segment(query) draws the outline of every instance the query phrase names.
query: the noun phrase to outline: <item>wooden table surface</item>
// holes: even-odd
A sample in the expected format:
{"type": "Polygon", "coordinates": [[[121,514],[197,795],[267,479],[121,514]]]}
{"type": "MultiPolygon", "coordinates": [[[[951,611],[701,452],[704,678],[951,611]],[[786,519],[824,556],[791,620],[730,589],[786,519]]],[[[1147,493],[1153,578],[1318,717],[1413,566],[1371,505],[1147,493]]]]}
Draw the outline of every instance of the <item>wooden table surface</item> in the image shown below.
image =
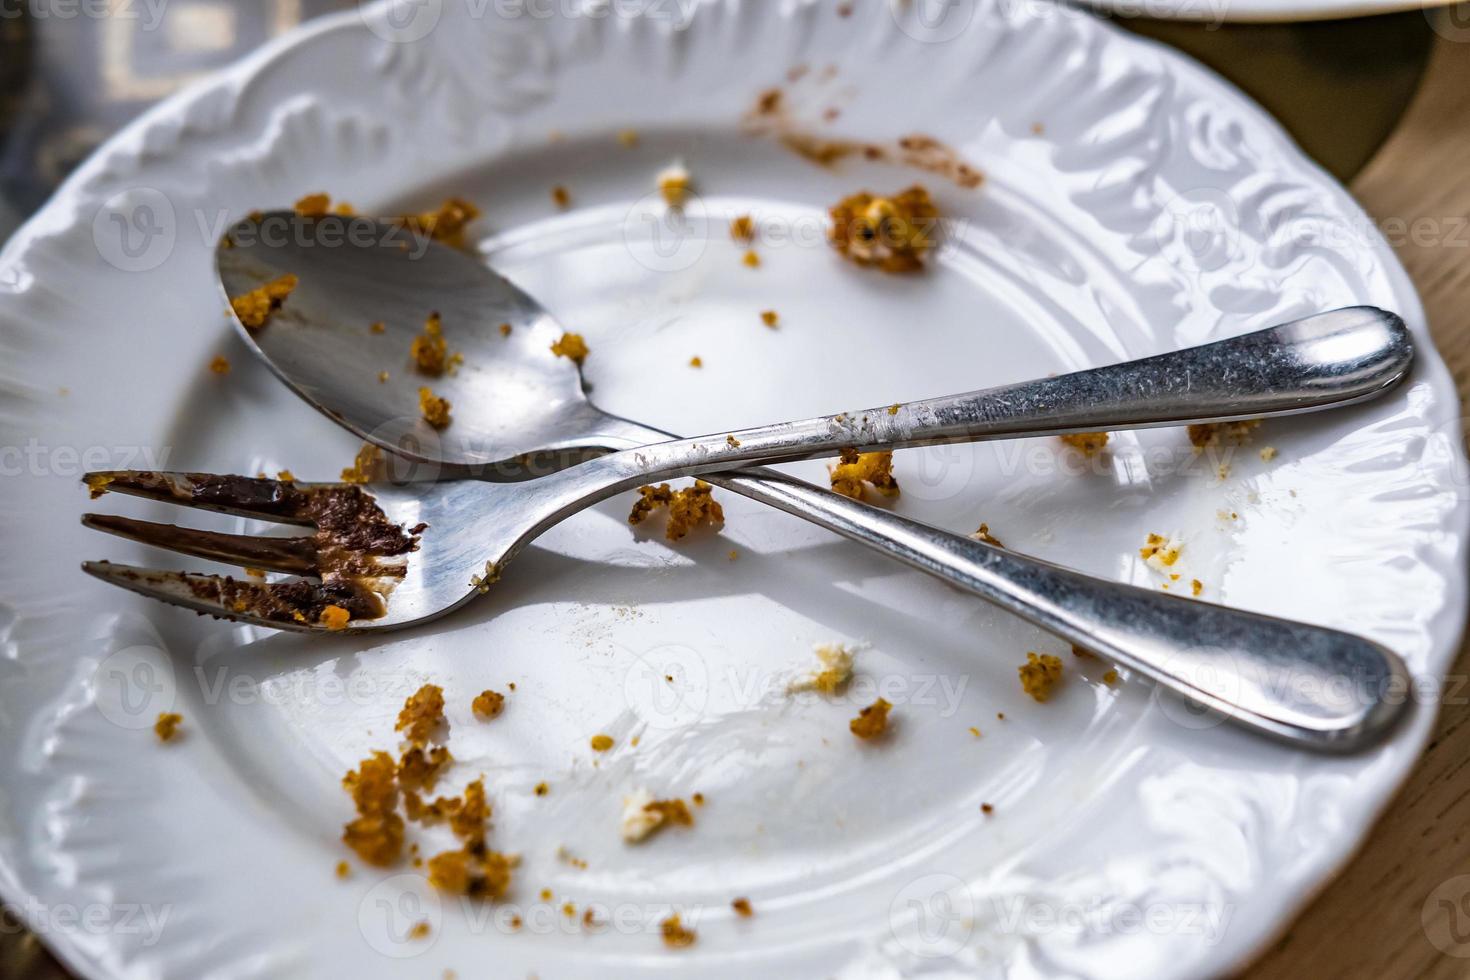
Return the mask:
{"type": "MultiPolygon", "coordinates": [[[[1247,975],[1252,978],[1349,977],[1408,979],[1470,976],[1470,880],[1437,894],[1436,887],[1470,871],[1470,708],[1470,694],[1446,698],[1428,751],[1359,854],[1247,975]],[[1442,940],[1446,929],[1465,939],[1448,955],[1431,943],[1431,933],[1442,940]]],[[[1395,246],[1423,299],[1432,334],[1457,383],[1463,405],[1470,397],[1470,176],[1470,17],[1465,8],[1443,14],[1424,80],[1398,128],[1350,186],[1381,228],[1398,219],[1422,231],[1395,246]]],[[[1451,674],[1464,678],[1470,670],[1470,645],[1463,644],[1451,674]]]]}
{"type": "MultiPolygon", "coordinates": [[[[1470,8],[1424,13],[1433,30],[1426,67],[1420,14],[1313,25],[1205,28],[1196,25],[1138,22],[1124,25],[1182,48],[1221,71],[1279,116],[1310,155],[1345,180],[1380,226],[1417,229],[1395,247],[1424,300],[1435,341],[1456,379],[1462,401],[1470,400],[1470,91],[1470,8]]],[[[1389,980],[1470,976],[1470,887],[1435,890],[1470,869],[1470,695],[1443,705],[1429,749],[1354,860],[1246,974],[1252,980],[1319,977],[1389,980]],[[1464,937],[1447,955],[1430,937],[1464,937]]],[[[0,977],[63,980],[67,975],[33,938],[7,919],[0,928],[0,977]]],[[[1451,674],[1470,676],[1469,645],[1463,646],[1451,674]]]]}

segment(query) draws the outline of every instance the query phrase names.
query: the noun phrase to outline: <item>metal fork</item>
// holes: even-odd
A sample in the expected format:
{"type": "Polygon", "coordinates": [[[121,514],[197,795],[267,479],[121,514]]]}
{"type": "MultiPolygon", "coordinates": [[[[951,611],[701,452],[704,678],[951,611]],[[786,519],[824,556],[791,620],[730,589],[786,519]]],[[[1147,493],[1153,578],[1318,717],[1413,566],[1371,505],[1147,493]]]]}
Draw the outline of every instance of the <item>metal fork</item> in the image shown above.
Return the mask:
{"type": "MultiPolygon", "coordinates": [[[[200,474],[98,473],[86,477],[94,492],[115,491],[247,517],[313,527],[312,534],[281,539],[214,533],[97,514],[83,517],[88,526],[187,554],[296,575],[314,566],[317,578],[273,583],[90,562],[83,569],[112,584],[204,613],[279,629],[367,631],[403,627],[442,616],[492,588],[504,568],[529,541],[576,510],[641,484],[757,460],[795,460],[830,455],[847,446],[912,445],[1014,430],[1017,411],[1035,412],[1036,405],[989,404],[981,414],[972,395],[645,446],[604,456],[545,477],[518,483],[449,482],[403,486],[314,484],[200,474]]],[[[774,471],[746,467],[741,475],[746,495],[820,524],[850,539],[878,545],[903,562],[947,581],[1261,732],[1319,748],[1352,749],[1384,732],[1403,707],[1382,697],[1406,679],[1405,665],[1393,652],[1363,637],[1106,581],[850,501],[835,507],[829,493],[774,471]]],[[[1377,390],[1402,376],[1405,363],[1359,373],[1357,382],[1377,390]]],[[[1065,391],[1065,377],[1031,384],[1038,397],[1065,391]]]]}

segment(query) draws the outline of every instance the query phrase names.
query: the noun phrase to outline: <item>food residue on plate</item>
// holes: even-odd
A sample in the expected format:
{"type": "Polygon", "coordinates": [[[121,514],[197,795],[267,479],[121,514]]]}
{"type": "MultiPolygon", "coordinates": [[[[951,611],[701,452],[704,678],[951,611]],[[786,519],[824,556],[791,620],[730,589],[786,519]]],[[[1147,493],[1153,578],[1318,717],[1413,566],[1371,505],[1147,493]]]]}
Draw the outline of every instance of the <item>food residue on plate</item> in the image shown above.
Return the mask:
{"type": "Polygon", "coordinates": [[[853,735],[864,740],[871,740],[881,737],[888,731],[889,715],[892,705],[885,699],[880,697],[869,706],[862,708],[858,716],[849,722],[849,728],[853,735]]]}
{"type": "Polygon", "coordinates": [[[813,649],[819,665],[809,669],[792,680],[787,687],[788,693],[812,691],[830,695],[839,693],[852,677],[856,651],[843,644],[816,644],[813,649]]]}
{"type": "Polygon", "coordinates": [[[1065,444],[1079,451],[1086,457],[1091,457],[1101,452],[1106,446],[1110,437],[1108,432],[1085,432],[1063,435],[1057,437],[1065,444]]]}
{"type": "Polygon", "coordinates": [[[639,525],[658,507],[667,507],[668,513],[665,530],[667,541],[679,540],[700,524],[706,524],[717,528],[723,526],[724,518],[723,507],[712,496],[712,486],[697,479],[692,486],[672,491],[668,483],[638,488],[639,498],[634,504],[628,519],[630,525],[639,525]]]}
{"type": "Polygon", "coordinates": [[[761,311],[760,317],[764,325],[771,328],[776,328],[779,323],[779,314],[773,310],[761,311]]]}
{"type": "Polygon", "coordinates": [[[1187,426],[1188,439],[1197,450],[1219,445],[1237,445],[1247,442],[1253,433],[1261,425],[1262,419],[1253,419],[1229,422],[1200,424],[1187,426]]]}
{"type": "Polygon", "coordinates": [[[1027,652],[1027,663],[1021,665],[1018,670],[1023,691],[1039,702],[1047,701],[1053,689],[1062,679],[1063,666],[1060,658],[1054,655],[1027,652]]]}
{"type": "Polygon", "coordinates": [[[665,826],[692,826],[694,821],[687,804],[680,798],[665,800],[655,799],[647,789],[639,788],[624,797],[620,822],[622,839],[627,843],[636,843],[644,840],[665,826]]]}
{"type": "Polygon", "coordinates": [[[676,160],[657,174],[657,185],[666,203],[673,208],[682,208],[687,201],[692,189],[692,176],[681,160],[676,160]]]}
{"type": "Polygon", "coordinates": [[[163,712],[158,714],[154,727],[154,733],[161,742],[171,741],[176,735],[183,719],[180,713],[163,712]]]}
{"type": "Polygon", "coordinates": [[[472,700],[472,711],[475,716],[483,720],[489,720],[499,716],[503,712],[505,701],[505,696],[497,691],[487,689],[483,691],[472,700]]]}
{"type": "Polygon", "coordinates": [[[213,374],[222,375],[229,373],[231,367],[230,363],[226,357],[220,355],[213,358],[209,365],[209,369],[213,374]]]}
{"type": "Polygon", "coordinates": [[[465,230],[470,223],[480,216],[480,212],[476,206],[464,199],[451,197],[447,199],[436,209],[418,214],[402,216],[396,219],[396,223],[416,234],[423,235],[452,247],[461,248],[465,246],[465,230]]]}
{"type": "Polygon", "coordinates": [[[845,198],[830,209],[829,241],[838,252],[859,265],[875,267],[890,273],[914,272],[923,268],[925,257],[938,243],[939,213],[924,187],[915,185],[890,197],[880,197],[864,191],[845,198]]]}
{"type": "Polygon", "coordinates": [[[1165,573],[1178,561],[1184,544],[1174,535],[1167,536],[1149,532],[1144,546],[1139,549],[1140,556],[1146,564],[1157,571],[1165,573]]]}
{"type": "Polygon", "coordinates": [[[697,934],[693,930],[683,926],[680,915],[676,913],[661,922],[660,929],[664,944],[672,948],[684,948],[693,945],[697,938],[697,934]]]}
{"type": "Polygon", "coordinates": [[[843,450],[838,463],[829,467],[831,487],[836,492],[857,500],[865,500],[865,485],[870,486],[884,497],[892,498],[899,496],[900,488],[892,472],[893,456],[891,450],[860,454],[853,448],[843,450]]]}
{"type": "Polygon", "coordinates": [[[436,311],[427,316],[422,333],[413,338],[410,348],[410,356],[416,370],[420,373],[433,377],[441,376],[449,365],[447,341],[443,336],[441,315],[436,311]]]}

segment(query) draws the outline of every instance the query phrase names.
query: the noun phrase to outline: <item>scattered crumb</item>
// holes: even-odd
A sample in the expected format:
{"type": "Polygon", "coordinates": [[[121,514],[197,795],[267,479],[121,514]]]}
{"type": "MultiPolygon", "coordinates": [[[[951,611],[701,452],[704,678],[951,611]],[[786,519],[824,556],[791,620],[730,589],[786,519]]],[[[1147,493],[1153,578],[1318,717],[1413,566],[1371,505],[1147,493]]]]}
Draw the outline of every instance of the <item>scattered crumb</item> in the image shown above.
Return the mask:
{"type": "Polygon", "coordinates": [[[404,840],[404,821],[395,811],[399,798],[394,760],[385,752],[377,751],[360,763],[358,769],[347,773],[341,782],[353,797],[358,816],[344,827],[343,840],[366,863],[378,866],[389,866],[399,858],[404,840]]]}
{"type": "Polygon", "coordinates": [[[661,922],[660,929],[664,944],[672,948],[684,948],[693,945],[697,938],[697,934],[692,930],[686,928],[682,925],[679,914],[675,913],[661,922]]]}
{"type": "Polygon", "coordinates": [[[209,369],[213,374],[222,375],[229,373],[231,367],[230,363],[226,357],[220,355],[214,357],[209,364],[209,369]]]}
{"type": "Polygon", "coordinates": [[[445,429],[452,420],[450,415],[451,403],[443,398],[435,396],[429,387],[420,387],[418,391],[421,415],[426,422],[435,429],[445,429]]]}
{"type": "Polygon", "coordinates": [[[409,938],[416,940],[423,939],[430,935],[431,927],[429,921],[419,921],[412,926],[409,932],[409,938]]]}
{"type": "Polygon", "coordinates": [[[994,807],[988,803],[981,803],[981,810],[984,814],[988,815],[994,812],[994,807]]]}
{"type": "Polygon", "coordinates": [[[386,327],[384,323],[380,321],[370,324],[370,332],[376,334],[381,334],[386,331],[386,327]]]}
{"type": "Polygon", "coordinates": [[[918,184],[890,197],[877,197],[865,191],[845,198],[830,209],[829,243],[841,254],[860,265],[875,267],[890,273],[912,272],[922,268],[925,256],[936,244],[939,214],[926,189],[918,184]]]}
{"type": "Polygon", "coordinates": [[[753,250],[747,250],[742,257],[742,263],[746,266],[752,268],[758,268],[761,264],[761,260],[758,254],[753,250]]]}
{"type": "Polygon", "coordinates": [[[568,358],[577,364],[582,365],[590,352],[582,335],[574,333],[564,333],[561,338],[551,345],[550,350],[554,355],[568,358]]]}
{"type": "Polygon", "coordinates": [[[283,469],[277,472],[277,479],[282,482],[290,483],[295,481],[295,477],[291,470],[287,469],[283,469]]]}
{"type": "Polygon", "coordinates": [[[1140,556],[1146,564],[1158,571],[1165,572],[1177,562],[1184,544],[1174,536],[1165,536],[1150,532],[1144,546],[1139,549],[1140,556]]]}
{"type": "Polygon", "coordinates": [[[971,535],[974,539],[998,548],[1005,548],[1004,544],[991,533],[987,523],[981,523],[975,532],[971,535]]]}
{"type": "Polygon", "coordinates": [[[549,784],[543,781],[535,785],[533,792],[538,797],[543,797],[549,794],[549,784]]]}
{"type": "Polygon", "coordinates": [[[1052,690],[1062,677],[1062,662],[1058,656],[1028,652],[1027,663],[1020,666],[1018,670],[1023,690],[1038,702],[1045,702],[1050,696],[1052,690]]]}
{"type": "Polygon", "coordinates": [[[702,358],[698,356],[692,356],[689,362],[689,366],[693,368],[702,368],[703,364],[702,358]]]}
{"type": "Polygon", "coordinates": [[[395,724],[394,731],[405,732],[406,739],[413,745],[424,746],[439,726],[443,723],[445,702],[442,687],[432,684],[426,684],[407,698],[395,724]]]}
{"type": "Polygon", "coordinates": [[[1204,587],[1200,579],[1191,579],[1191,587],[1192,595],[1197,596],[1202,594],[1204,587]]]}
{"type": "Polygon", "coordinates": [[[664,826],[693,826],[693,816],[682,799],[656,800],[646,789],[638,789],[624,798],[621,819],[621,836],[626,843],[634,843],[644,840],[664,826]]]}
{"type": "Polygon", "coordinates": [[[736,561],[739,556],[739,552],[735,549],[731,549],[728,553],[727,557],[729,561],[736,561]]]}
{"type": "Polygon", "coordinates": [[[425,235],[452,247],[461,248],[465,245],[464,231],[467,225],[479,217],[480,213],[477,207],[468,201],[458,198],[448,198],[437,209],[419,214],[403,216],[397,219],[397,223],[416,234],[425,235]]]}
{"type": "Polygon", "coordinates": [[[848,722],[851,733],[860,739],[869,740],[878,738],[885,734],[889,725],[888,717],[892,706],[887,700],[880,697],[872,704],[860,710],[858,717],[848,722]]]}
{"type": "Polygon", "coordinates": [[[970,726],[968,729],[969,733],[976,738],[980,738],[982,734],[979,728],[975,726],[970,726]]]}
{"type": "Polygon", "coordinates": [[[732,448],[738,448],[742,445],[741,441],[731,434],[727,436],[727,445],[732,448]]]}
{"type": "Polygon", "coordinates": [[[341,470],[340,477],[342,482],[354,484],[368,484],[383,474],[383,461],[381,448],[366,442],[354,457],[353,466],[341,470]]]}
{"type": "Polygon", "coordinates": [[[813,649],[820,666],[809,670],[792,680],[787,687],[788,693],[815,691],[830,695],[838,693],[846,686],[853,673],[855,651],[842,644],[816,644],[813,649]]]}
{"type": "Polygon", "coordinates": [[[617,135],[617,140],[620,145],[626,148],[632,148],[637,146],[640,137],[638,132],[633,129],[622,129],[617,135]]]}
{"type": "Polygon", "coordinates": [[[1110,686],[1115,685],[1119,679],[1119,675],[1117,670],[1111,668],[1104,673],[1103,678],[1104,683],[1110,686]]]}
{"type": "Polygon", "coordinates": [[[288,273],[255,289],[230,299],[231,309],[242,325],[249,329],[258,329],[265,326],[271,316],[281,308],[287,298],[299,283],[298,276],[288,273]]]}
{"type": "Polygon", "coordinates": [[[487,689],[474,698],[471,705],[473,714],[482,720],[489,720],[499,716],[504,709],[505,699],[504,695],[496,691],[487,689]]]}
{"type": "Polygon", "coordinates": [[[183,719],[182,715],[178,713],[164,712],[158,715],[154,727],[155,736],[162,742],[171,741],[176,735],[183,719]]]}
{"type": "Polygon", "coordinates": [[[754,913],[749,899],[742,897],[738,897],[732,900],[731,905],[734,910],[739,916],[747,918],[751,917],[754,913]]]}
{"type": "Polygon", "coordinates": [[[899,412],[901,406],[899,403],[895,403],[889,407],[887,411],[890,416],[896,416],[899,412]]]}
{"type": "Polygon", "coordinates": [[[614,741],[612,737],[606,734],[599,733],[593,736],[590,740],[590,746],[594,752],[605,752],[614,747],[614,741]]]}
{"type": "Polygon", "coordinates": [[[338,862],[335,868],[336,877],[340,879],[344,879],[350,876],[351,870],[349,863],[344,860],[338,862]]]}
{"type": "Polygon", "coordinates": [[[507,322],[499,324],[499,331],[502,337],[508,337],[513,333],[513,328],[511,324],[507,322]]]}
{"type": "Polygon", "coordinates": [[[777,328],[779,321],[779,316],[777,312],[773,310],[761,311],[760,317],[764,325],[771,328],[777,328]]]}
{"type": "MultiPolygon", "coordinates": [[[[482,575],[472,575],[470,585],[481,595],[488,594],[492,585],[499,581],[501,574],[501,568],[497,563],[487,560],[482,575]]],[[[515,686],[512,682],[509,686],[513,691],[515,686]]]]}
{"type": "Polygon", "coordinates": [[[1108,432],[1086,432],[1058,436],[1060,440],[1067,445],[1077,450],[1087,457],[1093,457],[1102,451],[1108,443],[1110,437],[1108,432]]]}
{"type": "Polygon", "coordinates": [[[390,375],[387,370],[380,370],[377,376],[378,383],[386,383],[389,379],[390,375]]]}
{"type": "Polygon", "coordinates": [[[892,473],[892,451],[883,451],[861,454],[852,448],[843,451],[838,463],[829,468],[831,487],[836,492],[857,500],[865,500],[865,483],[885,497],[891,498],[899,496],[900,488],[892,473]]]}
{"type": "Polygon", "coordinates": [[[349,610],[334,604],[329,604],[322,609],[319,619],[320,624],[332,631],[339,631],[347,628],[350,617],[349,610]]]}
{"type": "Polygon", "coordinates": [[[753,218],[746,213],[733,219],[730,225],[730,233],[733,240],[743,244],[749,244],[754,241],[756,228],[753,218]]]}
{"type": "Polygon", "coordinates": [[[659,173],[656,178],[658,187],[666,202],[671,208],[681,208],[687,201],[692,189],[692,176],[681,161],[675,161],[659,173]]]}
{"type": "Polygon", "coordinates": [[[702,807],[705,803],[705,795],[701,792],[696,792],[691,795],[691,800],[695,806],[702,807]]]}
{"type": "Polygon", "coordinates": [[[1219,445],[1236,445],[1244,443],[1261,423],[1260,419],[1190,425],[1187,430],[1189,440],[1196,449],[1219,445]]]}
{"type": "Polygon", "coordinates": [[[1090,651],[1074,643],[1070,645],[1071,653],[1075,656],[1082,659],[1095,659],[1097,656],[1090,651]]]}
{"type": "Polygon", "coordinates": [[[1031,124],[1031,131],[1033,135],[1041,136],[1045,130],[1044,124],[1038,121],[1031,124]]]}
{"type": "Polygon", "coordinates": [[[723,526],[724,516],[722,506],[712,496],[712,486],[697,479],[692,486],[675,491],[667,483],[639,488],[639,499],[635,502],[628,519],[631,526],[639,524],[658,507],[667,506],[668,512],[665,535],[668,540],[678,540],[700,524],[706,524],[717,528],[723,526]]]}
{"type": "Polygon", "coordinates": [[[412,339],[410,350],[410,355],[415,368],[419,373],[436,378],[443,374],[450,361],[446,341],[442,332],[442,322],[439,312],[431,312],[426,319],[423,332],[412,339]]]}
{"type": "Polygon", "coordinates": [[[1278,455],[1278,451],[1275,447],[1267,446],[1259,450],[1259,458],[1263,461],[1268,462],[1274,459],[1278,455]]]}
{"type": "Polygon", "coordinates": [[[563,185],[555,185],[551,190],[551,195],[553,202],[558,208],[565,209],[569,207],[571,203],[571,197],[569,191],[563,185]]]}

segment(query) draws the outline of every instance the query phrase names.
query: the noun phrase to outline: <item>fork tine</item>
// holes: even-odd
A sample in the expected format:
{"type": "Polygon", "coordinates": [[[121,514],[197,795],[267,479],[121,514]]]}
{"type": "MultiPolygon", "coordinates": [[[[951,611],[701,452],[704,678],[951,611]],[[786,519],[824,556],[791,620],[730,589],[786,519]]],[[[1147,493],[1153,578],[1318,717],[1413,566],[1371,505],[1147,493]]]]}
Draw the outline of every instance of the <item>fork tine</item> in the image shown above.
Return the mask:
{"type": "Polygon", "coordinates": [[[157,547],[216,561],[297,575],[317,575],[316,550],[313,539],[305,536],[267,537],[214,532],[138,520],[115,515],[87,514],[81,519],[84,526],[157,547]]]}
{"type": "Polygon", "coordinates": [[[198,473],[120,470],[85,473],[83,479],[94,499],[108,492],[117,492],[185,506],[263,520],[302,525],[313,523],[305,515],[306,494],[299,492],[313,485],[268,479],[198,473]]]}
{"type": "Polygon", "coordinates": [[[351,616],[346,628],[371,625],[385,611],[381,605],[371,606],[372,600],[359,596],[346,587],[326,585],[299,580],[281,583],[249,583],[228,577],[182,572],[170,572],[103,561],[88,561],[82,563],[82,570],[107,583],[159,600],[223,619],[289,630],[335,632],[321,623],[318,608],[330,604],[349,608],[351,616]]]}

